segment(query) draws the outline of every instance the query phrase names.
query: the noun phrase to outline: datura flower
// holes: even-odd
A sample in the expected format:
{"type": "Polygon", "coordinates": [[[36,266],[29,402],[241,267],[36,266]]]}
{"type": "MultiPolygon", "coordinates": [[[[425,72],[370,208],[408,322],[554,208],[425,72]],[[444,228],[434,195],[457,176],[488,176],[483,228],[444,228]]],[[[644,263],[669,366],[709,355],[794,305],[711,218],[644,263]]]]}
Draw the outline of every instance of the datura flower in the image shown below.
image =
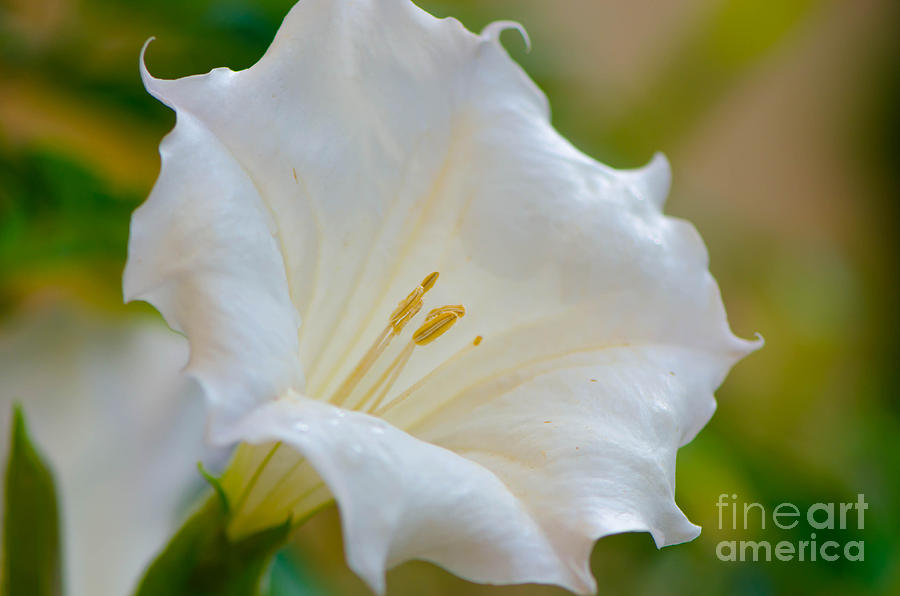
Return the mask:
{"type": "Polygon", "coordinates": [[[242,443],[221,482],[234,505],[229,531],[236,537],[291,519],[297,523],[332,499],[339,505],[348,564],[377,592],[385,591],[384,569],[411,558],[432,561],[469,580],[488,583],[550,582],[584,594],[597,587],[587,564],[594,540],[613,533],[649,530],[658,547],[690,540],[700,532],[674,504],[676,450],[698,432],[715,410],[713,394],[733,364],[757,345],[732,335],[702,241],[691,225],[661,214],[671,173],[660,155],[643,169],[619,171],[602,165],[576,150],[551,127],[547,99],[500,45],[498,35],[515,24],[499,22],[474,35],[454,19],[436,19],[405,0],[302,0],[290,12],[265,56],[248,70],[216,69],[205,75],[162,81],[141,70],[148,91],[177,112],[177,125],[161,144],[162,172],[148,200],[134,213],[124,287],[127,298],[149,300],[191,343],[189,370],[209,400],[209,437],[217,444],[242,443]]]}

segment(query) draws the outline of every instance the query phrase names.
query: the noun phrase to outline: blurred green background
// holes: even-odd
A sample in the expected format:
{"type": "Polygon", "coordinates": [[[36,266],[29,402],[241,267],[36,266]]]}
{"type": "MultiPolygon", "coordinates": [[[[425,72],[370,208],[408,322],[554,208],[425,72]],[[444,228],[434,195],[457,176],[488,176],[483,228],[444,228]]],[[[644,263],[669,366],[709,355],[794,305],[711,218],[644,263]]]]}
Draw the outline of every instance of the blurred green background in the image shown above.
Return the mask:
{"type": "MultiPolygon", "coordinates": [[[[454,15],[475,31],[494,19],[518,19],[530,33],[534,49],[528,54],[513,32],[503,42],[550,97],[556,127],[585,152],[618,167],[635,167],[661,149],[672,161],[675,185],[666,212],[692,220],[706,241],[734,330],[741,336],[763,333],[767,346],[739,365],[719,392],[719,410],[708,427],[679,454],[678,501],[690,519],[705,527],[697,541],[657,552],[648,534],[609,537],[596,546],[592,564],[603,594],[900,594],[900,402],[897,398],[900,321],[896,268],[900,147],[900,4],[894,0],[517,0],[418,2],[435,15],[454,15]],[[755,527],[737,532],[718,528],[716,502],[721,493],[739,495],[738,502],[760,502],[770,511],[779,503],[851,502],[862,492],[869,504],[865,529],[834,532],[836,541],[865,540],[864,562],[721,562],[714,553],[719,540],[809,540],[807,524],[790,531],[755,527]]],[[[159,77],[200,73],[217,66],[248,67],[264,52],[291,0],[4,0],[0,6],[0,322],[61,305],[111,319],[153,316],[146,305],[121,305],[120,284],[131,212],[148,193],[159,167],[156,144],[174,123],[174,114],[144,93],[137,72],[138,51],[146,38],[156,35],[149,68],[159,77]]],[[[344,565],[336,512],[332,508],[302,528],[295,551],[278,559],[271,589],[276,594],[366,594],[365,587],[344,565]]],[[[408,563],[389,573],[390,594],[563,594],[561,590],[539,586],[491,587],[472,585],[426,563],[408,563]]]]}

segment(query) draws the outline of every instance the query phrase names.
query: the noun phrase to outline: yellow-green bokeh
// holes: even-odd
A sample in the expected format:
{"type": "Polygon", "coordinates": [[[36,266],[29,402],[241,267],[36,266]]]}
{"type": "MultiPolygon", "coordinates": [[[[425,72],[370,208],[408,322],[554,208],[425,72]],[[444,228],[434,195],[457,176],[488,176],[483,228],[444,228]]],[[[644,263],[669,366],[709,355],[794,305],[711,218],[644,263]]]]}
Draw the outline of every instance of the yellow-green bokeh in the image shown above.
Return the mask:
{"type": "MultiPolygon", "coordinates": [[[[898,326],[896,268],[900,81],[899,4],[890,0],[694,0],[426,1],[419,4],[435,14],[456,16],[474,30],[497,18],[521,20],[532,36],[532,52],[511,32],[503,42],[550,97],[555,125],[581,149],[616,166],[638,166],[662,149],[674,165],[674,185],[667,212],[693,221],[705,239],[735,331],[744,337],[760,331],[768,344],[737,367],[719,393],[719,410],[709,426],[679,454],[678,501],[690,518],[705,527],[698,541],[658,552],[647,534],[605,538],[595,549],[592,566],[605,594],[887,594],[900,592],[900,406],[897,399],[898,326]],[[870,504],[864,531],[836,532],[835,541],[866,540],[866,559],[860,562],[720,562],[714,553],[719,540],[808,540],[808,525],[789,532],[756,525],[737,531],[718,528],[716,501],[722,493],[765,505],[852,501],[862,492],[870,504]]],[[[120,285],[130,213],[148,193],[158,169],[157,143],[175,121],[171,113],[144,93],[137,72],[138,51],[146,38],[156,36],[149,67],[161,77],[202,73],[215,66],[246,67],[262,54],[291,3],[287,0],[132,0],[9,0],[0,6],[0,321],[47,304],[70,303],[114,317],[154,316],[147,307],[121,305],[120,285]]],[[[343,564],[337,518],[331,510],[307,525],[298,539],[296,566],[306,571],[307,593],[365,594],[364,586],[343,564]]],[[[530,586],[497,588],[471,585],[425,563],[410,563],[389,574],[391,594],[558,594],[558,589],[530,586]]]]}

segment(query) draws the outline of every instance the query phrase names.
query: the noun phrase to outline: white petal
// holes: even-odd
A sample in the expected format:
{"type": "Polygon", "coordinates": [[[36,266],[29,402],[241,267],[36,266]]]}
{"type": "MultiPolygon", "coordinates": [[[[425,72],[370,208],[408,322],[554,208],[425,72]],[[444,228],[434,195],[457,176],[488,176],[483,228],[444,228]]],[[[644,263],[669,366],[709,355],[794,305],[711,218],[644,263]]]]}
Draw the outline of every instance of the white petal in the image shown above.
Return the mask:
{"type": "MultiPolygon", "coordinates": [[[[192,147],[199,155],[226,150],[233,159],[221,175],[252,179],[258,193],[222,193],[203,202],[227,211],[253,211],[262,200],[270,209],[280,255],[258,249],[260,265],[266,257],[277,262],[259,270],[286,269],[290,295],[301,318],[299,354],[308,376],[306,395],[327,396],[376,335],[396,302],[429,271],[440,270],[441,280],[430,297],[436,303],[465,303],[469,313],[452,340],[444,340],[413,358],[396,386],[408,386],[478,334],[491,338],[508,337],[525,326],[538,329],[533,336],[553,338],[542,346],[548,355],[605,344],[652,341],[720,350],[744,350],[728,331],[702,243],[689,225],[662,216],[659,209],[668,187],[668,167],[660,157],[644,170],[617,172],[582,155],[551,129],[546,99],[496,41],[497,25],[480,37],[465,31],[457,21],[433,19],[405,0],[303,0],[290,12],[267,54],[253,67],[239,73],[220,68],[206,75],[165,82],[143,73],[149,91],[208,131],[210,148],[192,147]]],[[[220,343],[243,345],[252,324],[269,342],[245,356],[255,365],[227,368],[231,386],[260,390],[290,384],[283,358],[275,356],[275,347],[294,347],[273,328],[288,318],[283,291],[271,288],[281,273],[260,280],[248,275],[240,286],[264,295],[256,321],[211,319],[197,321],[202,333],[220,343]]],[[[176,287],[194,276],[186,266],[182,282],[164,281],[174,275],[160,267],[146,276],[149,282],[176,287]]],[[[132,251],[132,260],[165,246],[166,234],[132,251]]],[[[213,221],[223,240],[244,230],[227,221],[213,221]]],[[[204,314],[219,298],[193,295],[192,303],[204,314]]],[[[236,393],[218,399],[236,411],[247,406],[236,393]]],[[[167,201],[161,190],[148,203],[167,201]]]]}
{"type": "Polygon", "coordinates": [[[236,73],[222,68],[203,76],[165,82],[143,74],[148,90],[182,114],[190,114],[201,120],[250,176],[273,213],[295,304],[302,316],[301,357],[315,385],[329,375],[355,341],[365,342],[369,331],[383,325],[390,310],[429,270],[419,263],[412,278],[400,275],[398,258],[423,240],[418,221],[436,216],[432,209],[442,194],[438,177],[450,158],[449,151],[473,53],[486,41],[467,32],[455,21],[437,21],[407,2],[387,1],[340,2],[331,0],[305,0],[292,9],[267,55],[253,68],[236,73]]]}
{"type": "Polygon", "coordinates": [[[661,210],[670,190],[671,180],[671,171],[667,159],[661,153],[657,153],[645,167],[634,170],[623,170],[618,173],[624,180],[626,186],[637,199],[651,202],[661,210]]]}
{"type": "Polygon", "coordinates": [[[495,41],[499,41],[501,33],[507,30],[515,30],[521,35],[526,47],[527,52],[531,50],[531,41],[526,29],[519,23],[515,21],[494,21],[486,26],[481,33],[482,37],[495,41]]]}
{"type": "Polygon", "coordinates": [[[689,522],[675,505],[675,463],[677,448],[691,439],[716,409],[713,393],[731,362],[726,358],[679,347],[649,345],[622,347],[571,354],[557,360],[534,363],[466,388],[449,405],[414,424],[410,432],[419,438],[447,448],[490,469],[525,503],[558,549],[571,563],[586,566],[594,539],[624,531],[649,531],[659,547],[695,538],[700,529],[689,522]]]}
{"type": "MultiPolygon", "coordinates": [[[[72,596],[122,595],[130,592],[141,572],[177,527],[182,510],[203,487],[195,463],[203,458],[223,458],[203,446],[204,413],[199,392],[178,374],[187,359],[187,342],[158,324],[111,322],[83,314],[43,310],[15,323],[8,321],[0,333],[0,429],[7,429],[11,401],[21,400],[35,441],[47,456],[56,478],[61,507],[66,585],[72,596]]],[[[4,439],[0,451],[8,447],[4,439]]]]}
{"type": "Polygon", "coordinates": [[[159,146],[164,167],[148,201],[137,210],[132,219],[128,262],[124,276],[124,291],[127,299],[144,299],[157,306],[172,327],[186,334],[192,347],[188,371],[199,380],[212,407],[212,434],[244,413],[249,407],[294,386],[302,386],[301,369],[297,360],[297,316],[290,302],[285,274],[271,217],[251,178],[197,118],[180,112],[176,128],[159,146]]]}
{"type": "Polygon", "coordinates": [[[378,593],[384,593],[384,569],[411,558],[430,560],[467,579],[488,583],[542,582],[561,585],[579,593],[593,592],[594,582],[587,569],[568,566],[526,508],[496,476],[483,467],[441,448],[418,440],[376,418],[363,414],[344,410],[296,395],[257,409],[235,432],[234,439],[258,443],[282,441],[305,456],[330,488],[340,506],[345,546],[349,565],[378,593]]]}

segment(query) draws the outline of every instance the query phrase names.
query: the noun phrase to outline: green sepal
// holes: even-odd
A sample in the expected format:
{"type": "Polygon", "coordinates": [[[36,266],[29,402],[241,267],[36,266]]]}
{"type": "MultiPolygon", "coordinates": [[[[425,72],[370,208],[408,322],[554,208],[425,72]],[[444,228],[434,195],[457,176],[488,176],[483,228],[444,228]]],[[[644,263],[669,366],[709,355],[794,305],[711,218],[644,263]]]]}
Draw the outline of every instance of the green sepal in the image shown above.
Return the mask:
{"type": "Polygon", "coordinates": [[[3,575],[0,592],[4,596],[57,596],[62,594],[62,584],[58,504],[54,479],[46,463],[31,441],[21,406],[15,405],[13,409],[10,450],[6,471],[3,565],[3,575]]]}
{"type": "Polygon", "coordinates": [[[134,596],[255,596],[259,594],[263,577],[276,553],[286,542],[291,530],[291,520],[235,541],[229,538],[226,531],[228,521],[227,500],[211,494],[202,507],[191,516],[149,567],[137,588],[134,596]]]}
{"type": "Polygon", "coordinates": [[[213,489],[218,497],[225,516],[229,516],[231,507],[229,499],[221,483],[219,478],[215,476],[206,469],[201,461],[197,461],[197,466],[200,473],[213,489]]]}

